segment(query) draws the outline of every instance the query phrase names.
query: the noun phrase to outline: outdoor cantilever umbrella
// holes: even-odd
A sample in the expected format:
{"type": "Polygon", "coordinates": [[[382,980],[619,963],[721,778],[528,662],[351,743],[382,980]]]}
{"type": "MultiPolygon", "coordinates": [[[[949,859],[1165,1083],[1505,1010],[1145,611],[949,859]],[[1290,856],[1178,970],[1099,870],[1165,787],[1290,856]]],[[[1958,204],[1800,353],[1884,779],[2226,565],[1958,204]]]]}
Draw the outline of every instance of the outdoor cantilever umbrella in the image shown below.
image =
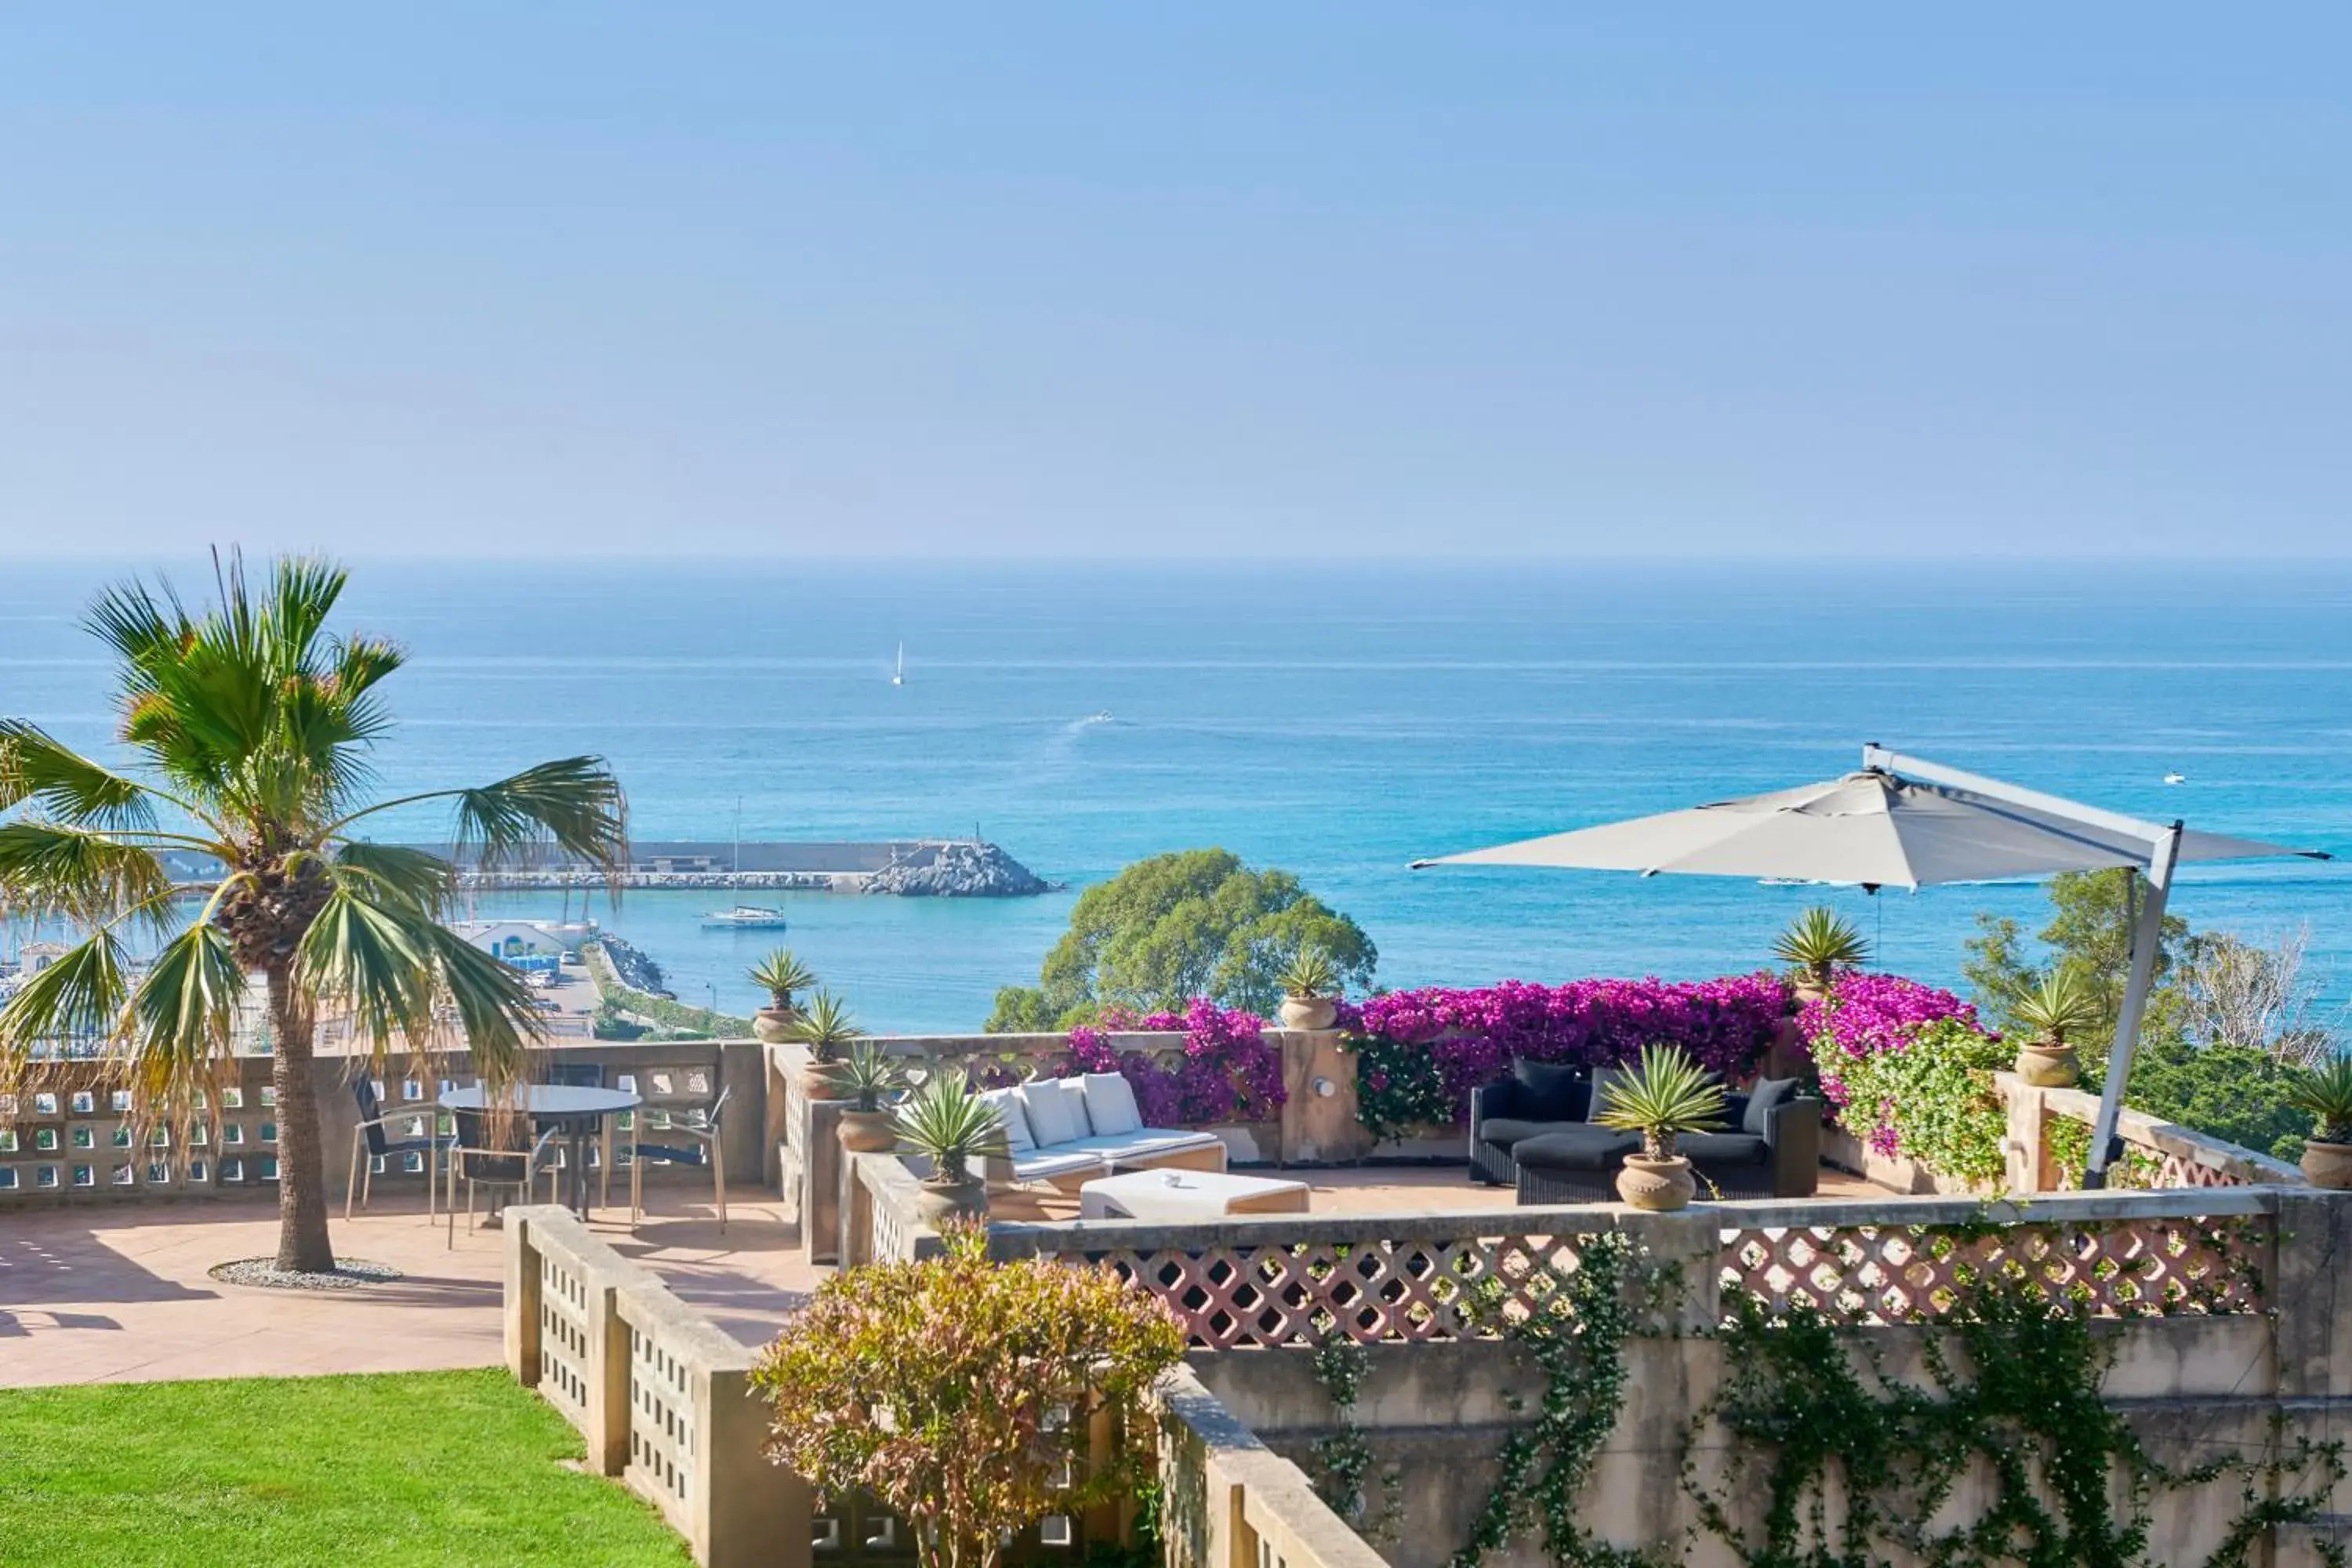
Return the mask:
{"type": "Polygon", "coordinates": [[[2154,968],[2157,941],[2173,869],[2181,862],[2325,854],[2145,822],[1872,746],[1864,747],[1862,770],[1831,781],[1416,862],[1415,868],[1439,864],[1517,865],[1735,876],[1861,885],[1869,889],[2045,876],[2070,870],[2126,868],[2147,889],[2134,915],[2132,958],[2085,1182],[2100,1185],[2154,968]]]}

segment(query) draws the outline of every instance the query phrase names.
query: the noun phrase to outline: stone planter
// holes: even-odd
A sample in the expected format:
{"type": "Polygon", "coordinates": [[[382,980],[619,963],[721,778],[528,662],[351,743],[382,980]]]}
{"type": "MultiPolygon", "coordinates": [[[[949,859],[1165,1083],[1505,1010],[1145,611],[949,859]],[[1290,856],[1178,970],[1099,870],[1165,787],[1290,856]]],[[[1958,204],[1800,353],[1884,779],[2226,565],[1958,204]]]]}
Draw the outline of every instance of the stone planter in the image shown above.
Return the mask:
{"type": "Polygon", "coordinates": [[[790,1040],[789,1028],[798,1016],[796,1009],[771,1007],[758,1008],[753,1016],[753,1030],[757,1038],[768,1044],[781,1044],[790,1040]]]}
{"type": "Polygon", "coordinates": [[[2036,1044],[2021,1047],[2015,1062],[2015,1071],[2021,1081],[2029,1086],[2042,1088],[2065,1088],[2074,1086],[2079,1079],[2079,1061],[2074,1047],[2036,1044]]]}
{"type": "Polygon", "coordinates": [[[911,1205],[923,1223],[936,1230],[943,1221],[959,1215],[985,1220],[989,1212],[985,1181],[978,1175],[968,1175],[960,1183],[946,1185],[927,1178],[919,1185],[911,1205]]]}
{"type": "Polygon", "coordinates": [[[841,1144],[849,1152],[876,1153],[889,1152],[897,1148],[898,1141],[894,1112],[887,1110],[864,1111],[853,1110],[841,1113],[835,1133],[841,1144]]]}
{"type": "Polygon", "coordinates": [[[1337,1002],[1336,998],[1285,996],[1278,1010],[1280,1023],[1286,1029],[1317,1031],[1329,1029],[1337,1017],[1337,1002]]]}
{"type": "Polygon", "coordinates": [[[2335,1189],[2352,1189],[2352,1143],[2325,1142],[2315,1139],[2306,1142],[2299,1165],[2305,1178],[2314,1187],[2335,1189]]]}
{"type": "Polygon", "coordinates": [[[1678,1155],[1661,1160],[1640,1154],[1628,1155],[1615,1183],[1621,1199],[1633,1207],[1650,1212],[1668,1212],[1686,1207],[1696,1195],[1696,1184],[1688,1159],[1678,1155]]]}

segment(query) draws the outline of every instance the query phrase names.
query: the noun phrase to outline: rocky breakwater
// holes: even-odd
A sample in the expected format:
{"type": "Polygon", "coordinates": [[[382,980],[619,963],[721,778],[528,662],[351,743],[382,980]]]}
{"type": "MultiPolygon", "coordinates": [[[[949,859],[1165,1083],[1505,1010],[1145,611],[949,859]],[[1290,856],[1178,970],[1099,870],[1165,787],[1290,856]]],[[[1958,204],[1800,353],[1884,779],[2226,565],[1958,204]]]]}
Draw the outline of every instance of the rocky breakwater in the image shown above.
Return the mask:
{"type": "Polygon", "coordinates": [[[625,940],[608,933],[601,933],[595,939],[619,982],[629,988],[666,998],[671,995],[665,984],[665,976],[660,965],[625,940]]]}
{"type": "Polygon", "coordinates": [[[1060,886],[1039,878],[996,846],[980,841],[941,844],[929,857],[890,865],[870,875],[861,890],[867,893],[902,896],[975,898],[1025,897],[1055,890],[1060,886]]]}

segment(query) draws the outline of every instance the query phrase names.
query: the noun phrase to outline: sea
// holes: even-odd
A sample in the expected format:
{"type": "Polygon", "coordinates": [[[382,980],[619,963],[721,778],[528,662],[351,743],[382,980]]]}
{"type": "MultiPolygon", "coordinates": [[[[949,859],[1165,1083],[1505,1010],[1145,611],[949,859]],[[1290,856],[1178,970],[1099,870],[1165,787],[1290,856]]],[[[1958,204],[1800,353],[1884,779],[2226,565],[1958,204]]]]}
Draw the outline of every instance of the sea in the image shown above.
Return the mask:
{"type": "MultiPolygon", "coordinates": [[[[1883,966],[1954,984],[1980,912],[2039,923],[2044,895],[2030,884],[1866,893],[1713,878],[1409,866],[1416,858],[1837,775],[1870,741],[2146,817],[2352,855],[2352,568],[1984,563],[892,565],[824,562],[574,561],[556,542],[542,561],[370,562],[356,565],[341,623],[399,639],[411,659],[384,692],[401,720],[375,757],[385,795],[492,779],[546,758],[590,752],[610,760],[644,837],[782,839],[982,835],[1071,890],[1027,900],[972,901],[780,893],[791,944],[877,1032],[976,1031],[1000,986],[1033,982],[1079,889],[1150,854],[1210,845],[1287,871],[1369,931],[1388,987],[1616,975],[1705,976],[1764,965],[1774,933],[1805,904],[1829,902],[1861,926],[1883,966]]],[[[125,566],[37,563],[0,574],[0,713],[32,720],[75,744],[110,752],[110,667],[79,619],[125,566]]],[[[2307,972],[2331,1012],[2352,992],[2352,865],[2291,861],[2186,869],[2173,906],[2193,923],[2264,940],[2307,931],[2307,972]]],[[[632,893],[591,913],[659,961],[681,999],[745,1012],[759,1001],[743,971],[778,937],[701,928],[725,893],[632,893]]],[[[479,913],[554,918],[582,900],[553,892],[481,899],[479,913]]],[[[438,838],[448,825],[436,808],[378,818],[380,837],[438,838]]],[[[210,588],[206,559],[165,563],[192,598],[210,588]]]]}

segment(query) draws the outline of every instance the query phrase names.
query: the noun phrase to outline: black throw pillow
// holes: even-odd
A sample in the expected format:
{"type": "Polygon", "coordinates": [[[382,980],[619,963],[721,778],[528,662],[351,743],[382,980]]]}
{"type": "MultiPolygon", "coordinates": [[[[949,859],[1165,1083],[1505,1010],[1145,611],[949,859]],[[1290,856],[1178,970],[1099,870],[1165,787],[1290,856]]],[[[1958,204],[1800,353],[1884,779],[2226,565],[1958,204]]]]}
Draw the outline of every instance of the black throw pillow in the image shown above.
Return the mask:
{"type": "Polygon", "coordinates": [[[1626,1076],[1627,1069],[1621,1068],[1597,1068],[1593,1069],[1591,1083],[1591,1092],[1586,1120],[1595,1122],[1609,1108],[1606,1088],[1612,1080],[1626,1076]]]}
{"type": "Polygon", "coordinates": [[[1584,1119],[1589,1087],[1578,1069],[1571,1066],[1514,1058],[1512,1073],[1523,1090],[1520,1099],[1526,1120],[1539,1121],[1577,1121],[1584,1119]]]}
{"type": "Polygon", "coordinates": [[[1742,1131],[1759,1137],[1766,1132],[1769,1112],[1779,1105],[1793,1098],[1801,1081],[1794,1078],[1783,1079],[1759,1079],[1749,1092],[1748,1105],[1742,1122],[1742,1131]]]}

